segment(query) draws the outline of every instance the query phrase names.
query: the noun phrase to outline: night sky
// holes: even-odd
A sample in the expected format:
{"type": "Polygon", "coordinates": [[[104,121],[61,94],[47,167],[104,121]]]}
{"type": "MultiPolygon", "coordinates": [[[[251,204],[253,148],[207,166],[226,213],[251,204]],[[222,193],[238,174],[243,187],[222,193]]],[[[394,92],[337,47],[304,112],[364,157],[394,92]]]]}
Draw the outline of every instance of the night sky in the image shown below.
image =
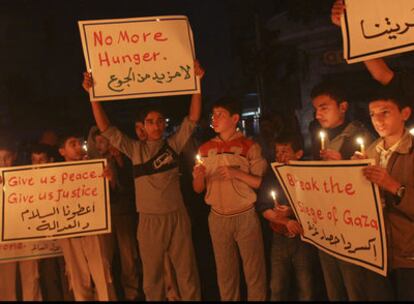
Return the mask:
{"type": "MultiPolygon", "coordinates": [[[[15,1],[0,1],[1,7],[0,15],[1,59],[2,72],[0,78],[0,113],[1,117],[0,127],[12,129],[20,136],[28,137],[33,136],[44,127],[63,128],[71,125],[80,126],[85,131],[93,122],[88,97],[81,87],[82,76],[85,66],[77,21],[81,20],[137,17],[176,14],[188,15],[193,30],[197,57],[207,71],[203,84],[203,95],[206,102],[225,94],[240,77],[240,68],[232,53],[240,32],[245,38],[254,35],[253,12],[258,11],[264,12],[264,18],[268,18],[278,8],[277,1],[260,1],[255,5],[252,0],[239,5],[238,1],[180,1],[176,0],[132,1],[119,0],[111,3],[104,1],[86,0],[56,1],[27,1],[17,0],[15,1]]],[[[126,127],[133,122],[136,112],[142,104],[152,100],[146,99],[105,102],[111,120],[126,127]]],[[[189,96],[165,97],[160,100],[165,106],[168,102],[168,111],[173,118],[181,116],[188,106],[189,96]]]]}

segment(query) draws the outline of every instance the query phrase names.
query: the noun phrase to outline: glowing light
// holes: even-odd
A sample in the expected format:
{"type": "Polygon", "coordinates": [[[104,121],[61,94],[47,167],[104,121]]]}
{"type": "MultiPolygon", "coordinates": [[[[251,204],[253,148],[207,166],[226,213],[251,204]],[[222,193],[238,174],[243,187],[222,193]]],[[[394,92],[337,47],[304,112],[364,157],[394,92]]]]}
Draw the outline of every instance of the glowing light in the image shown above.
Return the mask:
{"type": "Polygon", "coordinates": [[[203,160],[202,160],[200,155],[198,153],[196,156],[196,161],[198,165],[199,165],[203,164],[203,160]]]}
{"type": "Polygon", "coordinates": [[[324,131],[320,131],[319,134],[319,136],[321,140],[321,150],[324,150],[325,148],[325,143],[326,133],[324,131]]]}
{"type": "Polygon", "coordinates": [[[277,191],[272,190],[271,192],[270,190],[270,194],[274,201],[276,201],[276,195],[277,197],[276,192],[277,191]]]}
{"type": "Polygon", "coordinates": [[[356,140],[357,142],[360,146],[361,153],[364,153],[365,151],[364,141],[362,137],[358,137],[356,140]]]}

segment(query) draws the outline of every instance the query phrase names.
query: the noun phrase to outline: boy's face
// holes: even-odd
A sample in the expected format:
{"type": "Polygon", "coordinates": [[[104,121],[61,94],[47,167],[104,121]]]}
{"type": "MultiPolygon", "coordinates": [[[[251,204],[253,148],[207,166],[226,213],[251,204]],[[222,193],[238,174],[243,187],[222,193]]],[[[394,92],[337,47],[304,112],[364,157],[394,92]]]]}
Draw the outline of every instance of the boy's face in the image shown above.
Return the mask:
{"type": "Polygon", "coordinates": [[[220,134],[221,133],[227,131],[231,129],[236,129],[237,124],[239,119],[239,115],[237,114],[230,115],[230,112],[224,108],[220,107],[215,107],[217,108],[213,108],[212,115],[212,125],[215,132],[220,134]]]}
{"type": "Polygon", "coordinates": [[[96,135],[95,140],[95,145],[98,152],[101,156],[102,156],[108,153],[110,145],[109,142],[104,136],[100,135],[96,135]]]}
{"type": "Polygon", "coordinates": [[[46,153],[32,153],[31,156],[31,160],[32,164],[42,164],[49,163],[51,160],[46,153]]]}
{"type": "Polygon", "coordinates": [[[157,112],[149,112],[145,118],[144,125],[145,131],[147,135],[147,139],[150,141],[153,141],[161,139],[164,133],[166,125],[165,120],[161,113],[157,112]]]}
{"type": "Polygon", "coordinates": [[[6,150],[0,149],[0,167],[8,167],[13,166],[13,164],[16,158],[16,154],[8,150],[6,150]]]}
{"type": "Polygon", "coordinates": [[[380,137],[390,137],[394,136],[401,135],[405,127],[405,121],[410,117],[411,111],[410,107],[406,107],[401,110],[399,108],[394,102],[385,100],[377,100],[369,103],[369,110],[371,118],[372,123],[375,129],[380,137]]]}
{"type": "Polygon", "coordinates": [[[303,150],[294,151],[290,143],[276,143],[275,146],[275,151],[276,161],[282,163],[286,163],[291,160],[299,160],[303,155],[303,150]]]}
{"type": "Polygon", "coordinates": [[[135,124],[135,131],[137,136],[139,140],[144,141],[147,139],[147,135],[145,129],[144,123],[137,121],[135,124]]]}
{"type": "Polygon", "coordinates": [[[59,149],[59,153],[64,157],[65,161],[77,161],[82,159],[83,157],[83,153],[81,141],[77,138],[73,137],[70,137],[65,141],[64,146],[59,149]]]}
{"type": "Polygon", "coordinates": [[[348,106],[348,102],[341,102],[338,106],[338,103],[328,95],[319,95],[312,100],[312,103],[315,110],[315,116],[323,128],[328,129],[334,128],[340,126],[344,122],[345,118],[345,114],[347,110],[348,106]]]}

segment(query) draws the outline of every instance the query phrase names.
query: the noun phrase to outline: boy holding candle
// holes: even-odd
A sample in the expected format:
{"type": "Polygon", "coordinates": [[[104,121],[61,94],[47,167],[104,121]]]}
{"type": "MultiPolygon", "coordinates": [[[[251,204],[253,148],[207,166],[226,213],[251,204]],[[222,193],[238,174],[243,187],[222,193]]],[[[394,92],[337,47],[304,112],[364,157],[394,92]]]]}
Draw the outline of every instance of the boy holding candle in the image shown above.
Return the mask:
{"type": "MultiPolygon", "coordinates": [[[[331,81],[326,81],[320,83],[314,87],[311,93],[312,103],[315,110],[315,116],[322,128],[321,141],[314,141],[313,151],[319,151],[319,154],[313,155],[313,159],[332,160],[350,159],[355,152],[361,148],[356,140],[359,136],[364,140],[364,144],[367,145],[372,141],[372,137],[363,124],[357,121],[350,121],[345,117],[349,106],[344,93],[339,85],[331,81]]],[[[367,300],[367,295],[362,280],[364,269],[361,267],[335,258],[320,250],[319,254],[329,300],[335,301],[358,300],[367,300]]]]}
{"type": "Polygon", "coordinates": [[[193,170],[193,188],[198,194],[206,190],[205,201],[211,207],[209,217],[209,226],[216,263],[218,284],[222,301],[240,300],[239,253],[242,261],[247,287],[248,300],[266,300],[266,274],[261,225],[254,207],[256,200],[256,194],[254,190],[259,188],[267,165],[265,160],[261,155],[260,145],[244,137],[237,127],[240,117],[240,106],[237,101],[230,98],[224,98],[214,103],[212,110],[212,124],[217,136],[204,144],[199,148],[200,160],[193,170]]]}
{"type": "MultiPolygon", "coordinates": [[[[382,202],[385,206],[383,210],[387,233],[389,267],[390,271],[389,276],[393,285],[397,301],[414,301],[414,290],[412,284],[414,280],[414,184],[414,138],[405,127],[405,123],[411,115],[411,108],[407,99],[402,95],[390,89],[382,88],[370,99],[369,108],[372,123],[380,138],[369,146],[365,155],[356,152],[354,158],[358,159],[367,158],[372,158],[376,159],[376,165],[370,166],[363,169],[364,176],[370,181],[378,185],[381,191],[382,202]]],[[[372,285],[368,282],[368,288],[372,285]]]]}
{"type": "MultiPolygon", "coordinates": [[[[290,284],[293,278],[296,282],[297,290],[297,300],[302,301],[310,301],[315,300],[315,274],[314,263],[316,256],[316,251],[314,247],[306,242],[302,242],[299,236],[302,232],[302,228],[295,218],[292,210],[289,205],[282,189],[278,182],[272,169],[269,168],[264,178],[257,198],[256,209],[264,218],[268,220],[273,232],[271,251],[271,301],[289,301],[290,284]]],[[[286,163],[292,160],[301,160],[303,153],[302,142],[298,135],[289,134],[279,136],[275,141],[274,147],[277,162],[286,163]]]]}

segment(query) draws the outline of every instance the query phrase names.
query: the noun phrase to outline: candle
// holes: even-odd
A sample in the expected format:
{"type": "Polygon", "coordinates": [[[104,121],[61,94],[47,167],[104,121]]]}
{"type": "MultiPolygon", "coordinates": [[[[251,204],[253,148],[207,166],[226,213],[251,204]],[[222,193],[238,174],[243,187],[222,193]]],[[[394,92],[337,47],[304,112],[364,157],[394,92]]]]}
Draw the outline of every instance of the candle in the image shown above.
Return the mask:
{"type": "Polygon", "coordinates": [[[360,145],[361,153],[364,154],[365,150],[364,142],[363,138],[359,137],[356,139],[356,140],[359,145],[360,145]]]}
{"type": "Polygon", "coordinates": [[[324,131],[320,131],[319,135],[321,140],[321,150],[324,150],[325,148],[325,143],[326,133],[324,131]]]}
{"type": "Polygon", "coordinates": [[[270,194],[275,202],[276,200],[276,191],[272,190],[270,193],[270,194]]]}
{"type": "Polygon", "coordinates": [[[200,155],[198,154],[197,153],[196,158],[197,165],[202,165],[203,164],[203,160],[202,160],[200,155]]]}
{"type": "Polygon", "coordinates": [[[412,128],[409,130],[410,134],[414,136],[414,128],[412,128]]]}

